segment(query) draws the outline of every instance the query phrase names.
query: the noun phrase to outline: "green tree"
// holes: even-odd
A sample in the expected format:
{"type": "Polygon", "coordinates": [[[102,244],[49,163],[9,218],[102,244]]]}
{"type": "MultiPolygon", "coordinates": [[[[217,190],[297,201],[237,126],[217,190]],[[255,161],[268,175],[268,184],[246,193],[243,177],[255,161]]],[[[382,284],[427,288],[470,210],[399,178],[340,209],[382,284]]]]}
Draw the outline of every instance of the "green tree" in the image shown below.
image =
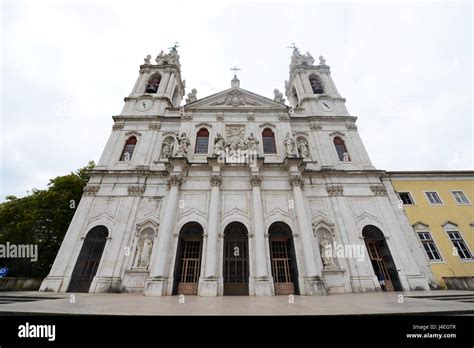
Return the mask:
{"type": "Polygon", "coordinates": [[[83,189],[89,179],[88,172],[96,165],[91,160],[87,166],[69,174],[51,179],[46,190],[33,189],[28,196],[21,198],[13,196],[6,196],[7,201],[0,204],[0,244],[5,245],[7,241],[11,244],[32,244],[38,246],[38,260],[32,263],[30,259],[18,258],[0,258],[0,266],[7,266],[9,270],[8,276],[17,277],[45,277],[49,271],[77,207],[82,196],[83,189]]]}

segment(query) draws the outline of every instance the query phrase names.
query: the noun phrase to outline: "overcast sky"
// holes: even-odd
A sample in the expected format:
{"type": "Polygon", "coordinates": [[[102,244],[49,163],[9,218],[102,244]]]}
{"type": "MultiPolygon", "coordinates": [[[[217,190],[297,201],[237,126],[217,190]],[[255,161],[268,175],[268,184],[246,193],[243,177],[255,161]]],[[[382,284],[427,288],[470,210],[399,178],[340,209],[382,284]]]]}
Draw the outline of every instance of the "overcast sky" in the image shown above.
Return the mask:
{"type": "Polygon", "coordinates": [[[185,1],[128,1],[73,1],[65,2],[36,0],[32,1],[2,1],[1,16],[2,43],[1,60],[1,174],[0,201],[8,194],[23,196],[33,188],[44,189],[50,178],[68,173],[85,165],[90,160],[97,162],[111,131],[112,116],[121,113],[124,97],[129,94],[137,78],[139,66],[147,54],[155,56],[178,40],[183,77],[187,82],[187,92],[196,87],[199,99],[230,87],[232,72],[228,69],[236,65],[242,69],[238,74],[243,88],[273,99],[273,88],[283,91],[291,55],[289,44],[294,41],[303,53],[309,51],[315,58],[323,54],[331,68],[332,76],[352,115],[357,116],[359,131],[374,165],[384,170],[448,170],[473,169],[472,48],[473,44],[472,7],[471,2],[431,3],[410,1],[398,3],[352,2],[348,3],[281,1],[185,1]]]}

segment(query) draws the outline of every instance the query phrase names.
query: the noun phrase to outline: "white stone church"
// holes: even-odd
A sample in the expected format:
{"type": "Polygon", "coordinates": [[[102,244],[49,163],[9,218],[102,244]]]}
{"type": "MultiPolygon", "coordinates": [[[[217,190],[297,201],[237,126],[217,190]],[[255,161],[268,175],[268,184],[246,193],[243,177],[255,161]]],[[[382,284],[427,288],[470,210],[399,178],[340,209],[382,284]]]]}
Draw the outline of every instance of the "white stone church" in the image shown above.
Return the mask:
{"type": "Polygon", "coordinates": [[[175,46],[167,53],[160,52],[154,63],[148,55],[120,115],[115,116],[111,134],[100,159],[91,176],[49,275],[42,283],[41,291],[72,292],[138,292],[148,296],[184,294],[205,296],[242,295],[268,296],[285,294],[318,295],[346,292],[428,290],[432,277],[420,244],[412,230],[386,173],[372,165],[356,127],[356,117],[350,115],[331,77],[330,68],[321,56],[317,65],[310,53],[302,54],[294,47],[285,88],[288,106],[282,93],[275,89],[273,101],[242,88],[235,74],[230,88],[202,99],[197,98],[195,88],[188,94],[184,106],[185,83],[182,79],[178,52],[175,46]]]}

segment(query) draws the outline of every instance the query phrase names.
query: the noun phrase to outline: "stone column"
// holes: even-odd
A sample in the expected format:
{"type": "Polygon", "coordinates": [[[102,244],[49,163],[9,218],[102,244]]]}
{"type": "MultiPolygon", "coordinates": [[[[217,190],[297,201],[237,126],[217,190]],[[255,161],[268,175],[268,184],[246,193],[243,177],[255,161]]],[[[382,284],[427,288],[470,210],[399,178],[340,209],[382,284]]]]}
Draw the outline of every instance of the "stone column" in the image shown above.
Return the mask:
{"type": "Polygon", "coordinates": [[[299,235],[301,239],[302,250],[305,268],[304,282],[305,292],[306,295],[325,295],[326,293],[324,282],[321,278],[322,264],[319,248],[313,248],[314,243],[312,233],[312,227],[306,214],[302,189],[304,185],[304,181],[301,174],[298,169],[301,159],[285,159],[290,170],[289,181],[292,187],[295,204],[295,212],[298,228],[299,235]]]}
{"type": "Polygon", "coordinates": [[[168,180],[169,192],[165,213],[159,229],[157,242],[154,244],[151,257],[150,270],[150,274],[145,287],[145,296],[161,296],[165,294],[167,285],[167,269],[168,251],[170,248],[170,239],[174,232],[178,208],[179,188],[183,180],[182,173],[187,162],[188,161],[184,158],[170,160],[173,170],[168,180]]]}
{"type": "Polygon", "coordinates": [[[253,173],[250,179],[252,190],[253,225],[255,241],[255,296],[269,296],[273,295],[272,279],[268,271],[266,256],[265,234],[263,216],[263,210],[260,186],[261,182],[261,177],[259,174],[253,173]]]}
{"type": "Polygon", "coordinates": [[[207,243],[205,263],[204,274],[204,279],[200,278],[198,293],[202,296],[217,296],[218,291],[217,274],[217,256],[218,250],[217,245],[217,241],[220,228],[219,216],[220,208],[220,197],[219,188],[222,181],[222,178],[219,172],[219,166],[215,164],[214,168],[218,170],[213,170],[210,180],[211,184],[211,194],[210,198],[208,219],[207,236],[207,243]]]}

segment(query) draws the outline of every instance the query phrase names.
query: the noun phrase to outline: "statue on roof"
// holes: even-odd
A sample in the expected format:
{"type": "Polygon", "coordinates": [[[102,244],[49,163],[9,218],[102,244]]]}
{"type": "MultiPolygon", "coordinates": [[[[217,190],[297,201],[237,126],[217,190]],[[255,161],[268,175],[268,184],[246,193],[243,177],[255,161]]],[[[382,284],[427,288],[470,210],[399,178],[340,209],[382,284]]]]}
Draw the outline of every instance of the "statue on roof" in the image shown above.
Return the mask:
{"type": "Polygon", "coordinates": [[[197,91],[194,87],[189,94],[188,92],[188,98],[186,99],[186,103],[190,103],[196,101],[197,99],[197,91]]]}
{"type": "Polygon", "coordinates": [[[274,89],[274,101],[281,103],[284,103],[285,101],[284,97],[283,99],[283,95],[278,89],[274,89]]]}

